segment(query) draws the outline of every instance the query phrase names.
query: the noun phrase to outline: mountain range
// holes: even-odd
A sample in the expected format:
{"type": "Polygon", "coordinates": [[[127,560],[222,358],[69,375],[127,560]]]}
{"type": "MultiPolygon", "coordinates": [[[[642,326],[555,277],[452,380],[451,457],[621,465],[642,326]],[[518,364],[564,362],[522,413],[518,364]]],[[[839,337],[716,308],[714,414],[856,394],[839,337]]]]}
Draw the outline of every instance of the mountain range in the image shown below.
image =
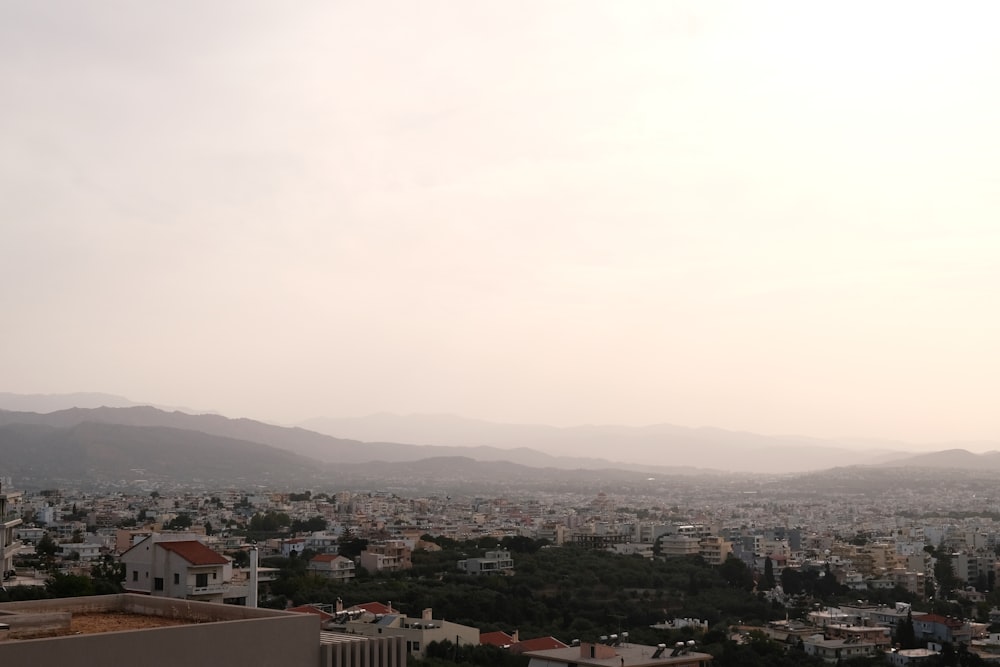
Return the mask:
{"type": "Polygon", "coordinates": [[[0,476],[15,476],[25,488],[85,482],[116,484],[183,482],[210,485],[301,485],[323,482],[357,486],[484,485],[517,483],[559,485],[581,483],[641,484],[644,480],[720,472],[785,474],[848,466],[904,466],[1000,471],[1000,453],[973,454],[961,448],[916,455],[884,449],[861,451],[822,440],[793,436],[773,437],[714,429],[691,429],[664,424],[642,428],[615,426],[556,427],[494,424],[448,416],[415,416],[375,415],[364,419],[313,420],[294,427],[138,405],[120,397],[88,394],[36,397],[0,393],[0,476]],[[98,401],[121,407],[65,407],[69,402],[93,406],[98,401]],[[602,451],[607,457],[571,456],[571,452],[602,451]]]}

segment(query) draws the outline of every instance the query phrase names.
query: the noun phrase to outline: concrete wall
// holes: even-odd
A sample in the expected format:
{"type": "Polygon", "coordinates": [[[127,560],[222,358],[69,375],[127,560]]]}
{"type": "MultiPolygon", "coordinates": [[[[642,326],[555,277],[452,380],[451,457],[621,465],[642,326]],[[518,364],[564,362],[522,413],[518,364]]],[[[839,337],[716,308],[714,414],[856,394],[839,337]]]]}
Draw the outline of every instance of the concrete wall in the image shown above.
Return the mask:
{"type": "Polygon", "coordinates": [[[382,637],[363,640],[346,641],[324,644],[321,649],[320,667],[407,667],[407,655],[403,639],[399,637],[382,637]]]}
{"type": "Polygon", "coordinates": [[[132,595],[119,595],[9,603],[0,605],[2,611],[51,613],[55,612],[120,611],[191,620],[193,624],[158,628],[61,637],[8,641],[0,643],[0,665],[45,665],[72,664],[76,667],[101,667],[123,661],[148,667],[212,667],[241,664],[265,667],[316,667],[320,665],[319,618],[313,615],[132,595]]]}

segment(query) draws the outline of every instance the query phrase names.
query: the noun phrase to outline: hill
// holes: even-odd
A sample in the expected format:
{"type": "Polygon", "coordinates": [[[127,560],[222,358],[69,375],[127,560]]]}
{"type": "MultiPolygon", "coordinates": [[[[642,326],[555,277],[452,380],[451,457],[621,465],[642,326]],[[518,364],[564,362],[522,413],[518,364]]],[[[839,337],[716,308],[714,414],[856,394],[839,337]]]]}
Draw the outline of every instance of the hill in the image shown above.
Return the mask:
{"type": "Polygon", "coordinates": [[[152,483],[188,484],[202,486],[240,484],[245,486],[290,483],[301,484],[322,475],[322,467],[316,461],[261,444],[171,428],[87,422],[62,427],[44,424],[8,423],[0,425],[0,449],[5,474],[17,478],[24,488],[113,484],[132,484],[142,479],[152,483]]]}

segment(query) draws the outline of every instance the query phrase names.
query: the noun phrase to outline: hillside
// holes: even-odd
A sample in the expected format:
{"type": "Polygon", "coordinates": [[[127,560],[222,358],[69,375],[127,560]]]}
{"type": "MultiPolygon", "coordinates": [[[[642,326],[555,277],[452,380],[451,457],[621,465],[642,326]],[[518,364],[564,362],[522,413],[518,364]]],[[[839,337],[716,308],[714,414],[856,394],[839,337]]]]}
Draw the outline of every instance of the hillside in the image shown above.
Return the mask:
{"type": "Polygon", "coordinates": [[[21,424],[44,425],[65,428],[88,422],[146,427],[163,427],[264,444],[328,463],[347,464],[375,461],[408,462],[437,457],[463,456],[482,461],[507,461],[533,467],[603,470],[612,467],[624,467],[639,471],[681,471],[667,466],[624,465],[603,460],[578,457],[555,457],[536,450],[523,447],[508,449],[485,446],[474,447],[419,445],[388,442],[365,442],[334,437],[295,427],[276,426],[249,419],[232,419],[212,414],[189,414],[177,411],[169,412],[146,406],[120,408],[101,407],[89,409],[73,408],[45,414],[22,412],[0,411],[0,424],[21,424]]]}
{"type": "Polygon", "coordinates": [[[70,486],[113,483],[130,484],[140,480],[152,482],[203,485],[243,485],[297,483],[321,478],[324,466],[313,460],[257,443],[164,427],[147,427],[118,424],[84,422],[64,427],[41,424],[13,423],[0,425],[0,451],[5,475],[14,476],[25,489],[64,484],[70,486]]]}

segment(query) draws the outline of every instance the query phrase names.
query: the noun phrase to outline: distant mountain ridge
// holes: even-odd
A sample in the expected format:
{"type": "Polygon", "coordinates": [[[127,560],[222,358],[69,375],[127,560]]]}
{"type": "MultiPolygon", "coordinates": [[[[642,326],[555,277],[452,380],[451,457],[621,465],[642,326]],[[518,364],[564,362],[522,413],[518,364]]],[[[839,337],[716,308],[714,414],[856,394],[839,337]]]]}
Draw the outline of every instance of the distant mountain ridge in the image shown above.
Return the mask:
{"type": "MultiPolygon", "coordinates": [[[[176,483],[231,484],[240,480],[247,485],[300,481],[315,478],[318,463],[290,452],[255,443],[178,429],[85,421],[67,426],[32,423],[0,423],[0,448],[4,473],[18,479],[21,485],[29,487],[44,487],[62,482],[68,485],[123,482],[132,483],[142,479],[157,483],[176,483]]],[[[6,417],[16,413],[0,413],[6,417]]]]}
{"type": "MultiPolygon", "coordinates": [[[[324,467],[315,462],[342,466],[409,463],[427,460],[468,459],[482,462],[509,463],[536,469],[561,470],[623,470],[647,473],[651,476],[721,472],[785,474],[854,466],[944,466],[956,468],[988,468],[994,464],[991,456],[956,451],[921,454],[884,450],[858,451],[865,441],[852,441],[853,449],[836,446],[838,442],[795,436],[768,436],[709,428],[694,429],[665,424],[642,427],[595,425],[564,428],[545,426],[499,424],[444,415],[399,416],[382,414],[360,419],[316,419],[302,424],[336,433],[322,433],[300,427],[278,426],[246,418],[232,419],[216,414],[193,414],[136,404],[126,407],[69,408],[46,413],[0,409],[0,426],[35,426],[66,430],[97,424],[135,427],[139,443],[158,440],[143,429],[171,429],[173,442],[205,441],[203,436],[238,443],[261,445],[311,460],[314,472],[324,467]],[[596,451],[601,456],[585,456],[596,451]]],[[[40,398],[43,405],[79,400],[84,403],[132,401],[106,394],[78,394],[40,398]]],[[[39,398],[0,393],[0,408],[11,403],[32,402],[39,398]]],[[[12,431],[0,432],[0,455],[7,450],[12,431]]],[[[414,474],[422,466],[412,465],[414,474]]]]}
{"type": "Polygon", "coordinates": [[[465,456],[479,460],[511,462],[534,467],[547,467],[601,469],[614,466],[609,461],[553,457],[537,451],[524,448],[509,450],[486,447],[443,447],[385,442],[367,442],[338,438],[295,427],[276,426],[244,418],[233,419],[211,414],[192,415],[180,412],[169,412],[146,406],[123,408],[68,409],[46,414],[0,411],[0,424],[29,424],[67,428],[86,423],[118,424],[139,427],[162,427],[266,445],[328,463],[364,463],[374,461],[397,462],[415,461],[436,457],[465,456]]]}
{"type": "Polygon", "coordinates": [[[895,443],[858,440],[839,442],[801,436],[768,436],[709,427],[691,428],[667,424],[632,427],[616,425],[591,425],[568,427],[520,424],[501,424],[447,415],[396,415],[381,413],[359,418],[319,418],[300,422],[301,426],[320,432],[360,440],[399,441],[468,447],[491,447],[508,448],[517,445],[556,454],[592,457],[601,460],[608,458],[634,465],[683,466],[740,472],[791,473],[848,465],[881,463],[908,456],[908,452],[888,448],[895,443]]]}

